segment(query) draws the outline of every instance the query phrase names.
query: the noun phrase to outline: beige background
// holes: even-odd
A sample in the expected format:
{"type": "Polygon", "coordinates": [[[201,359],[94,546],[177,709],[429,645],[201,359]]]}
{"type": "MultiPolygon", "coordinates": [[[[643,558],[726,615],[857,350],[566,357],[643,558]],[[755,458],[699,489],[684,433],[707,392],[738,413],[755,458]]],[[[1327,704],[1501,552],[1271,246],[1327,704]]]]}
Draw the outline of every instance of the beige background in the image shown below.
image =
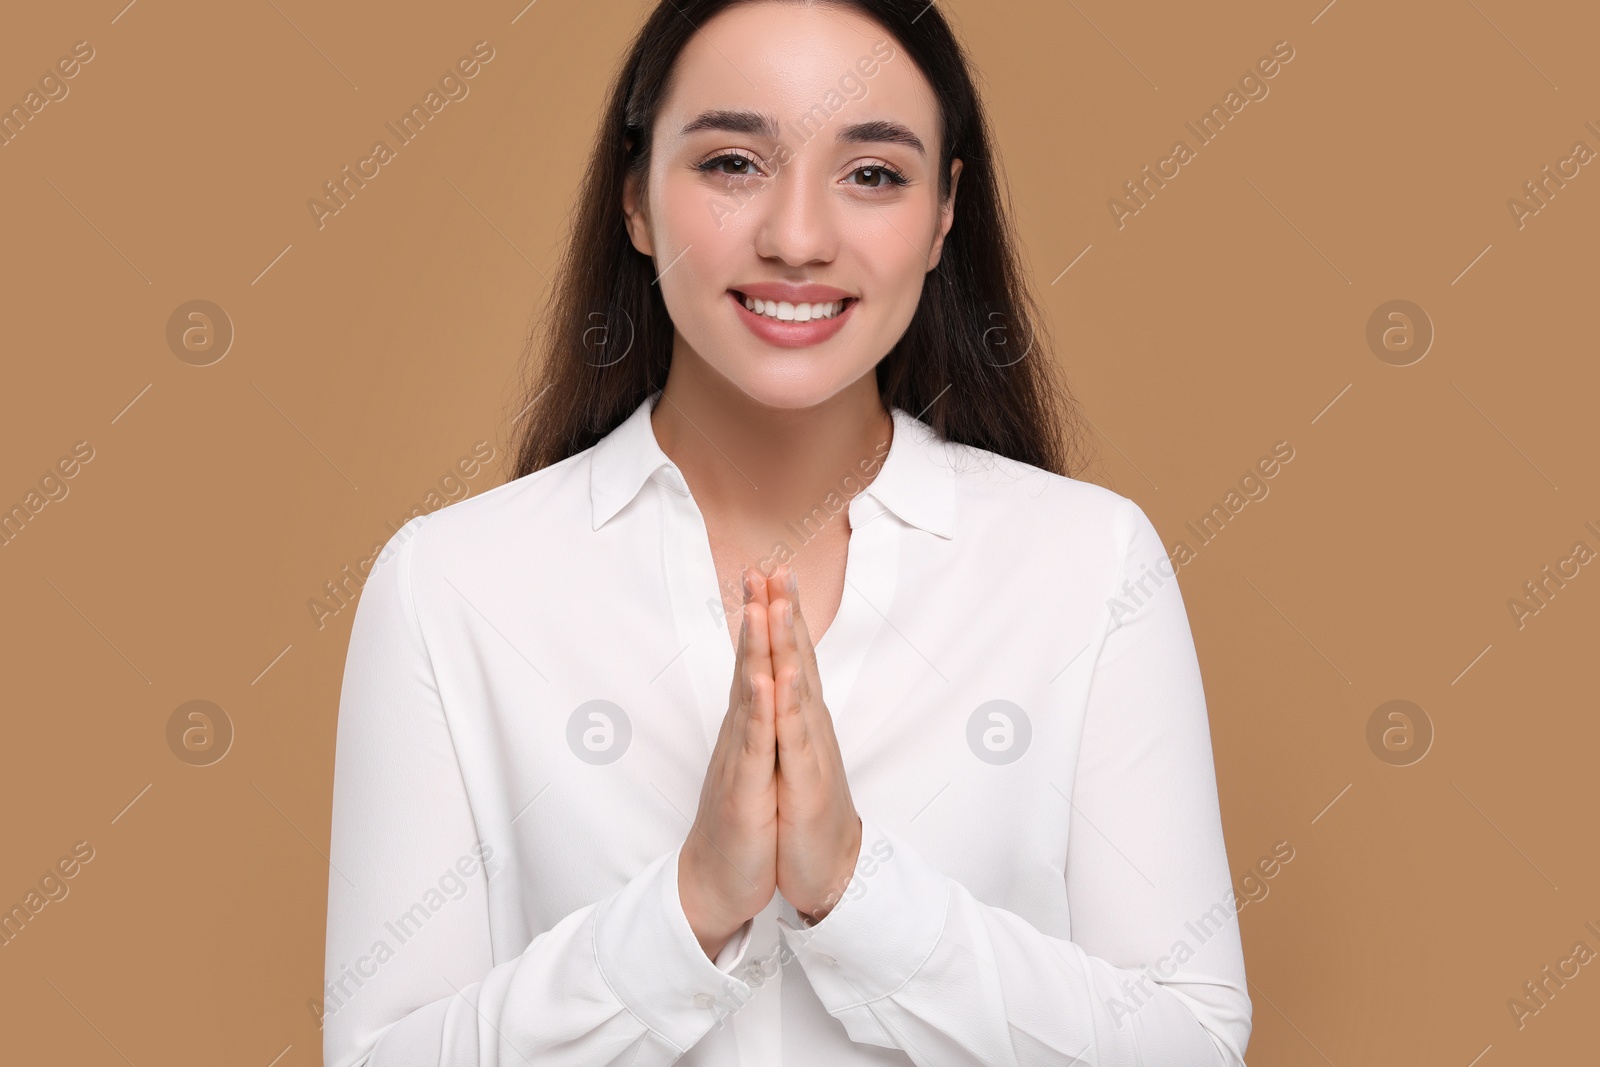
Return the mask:
{"type": "MultiPolygon", "coordinates": [[[[1583,941],[1600,951],[1600,865],[1595,858],[1596,660],[1600,565],[1588,564],[1519,628],[1507,602],[1582,542],[1600,551],[1595,425],[1595,245],[1600,165],[1589,164],[1520,228],[1506,203],[1581,140],[1600,151],[1595,8],[1570,1],[1529,10],[1505,0],[1130,5],[962,0],[945,4],[981,67],[1030,262],[1101,460],[1089,476],[1139,501],[1168,540],[1199,549],[1180,571],[1206,681],[1230,859],[1238,882],[1281,841],[1295,850],[1240,916],[1255,1009],[1252,1064],[1526,1065],[1593,1061],[1600,964],[1590,963],[1519,1027],[1506,1003],[1583,941]],[[1295,50],[1270,87],[1121,229],[1106,205],[1281,39],[1295,50]],[[1419,304],[1437,334],[1421,361],[1394,367],[1368,346],[1368,318],[1397,298],[1419,304]],[[1396,767],[1368,745],[1368,719],[1390,699],[1414,701],[1435,733],[1424,759],[1396,767]],[[1279,440],[1295,458],[1204,548],[1187,531],[1279,440]]],[[[300,1066],[320,1062],[320,1032],[307,1002],[320,996],[333,735],[351,609],[316,627],[306,602],[379,543],[480,440],[496,452],[472,492],[504,481],[521,339],[544,297],[608,76],[644,8],[632,0],[333,6],[294,0],[13,5],[0,32],[0,104],[18,101],[80,39],[95,56],[0,154],[4,415],[0,422],[0,507],[17,505],[80,440],[94,455],[0,554],[5,689],[1,906],[19,902],[77,841],[95,855],[0,954],[6,1061],[300,1066]],[[496,50],[470,89],[320,231],[305,204],[480,39],[496,50]],[[237,332],[224,359],[197,368],[168,348],[168,318],[197,298],[219,304],[237,332]],[[237,733],[219,763],[188,766],[167,745],[168,718],[195,699],[219,704],[237,733]]]]}

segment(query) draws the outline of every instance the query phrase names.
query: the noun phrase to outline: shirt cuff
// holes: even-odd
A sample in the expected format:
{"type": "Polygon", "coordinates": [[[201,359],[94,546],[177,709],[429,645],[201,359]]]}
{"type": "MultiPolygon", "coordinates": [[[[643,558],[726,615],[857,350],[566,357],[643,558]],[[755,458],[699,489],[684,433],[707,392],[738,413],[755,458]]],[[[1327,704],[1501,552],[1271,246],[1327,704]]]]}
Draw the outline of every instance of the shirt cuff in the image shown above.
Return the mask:
{"type": "Polygon", "coordinates": [[[783,939],[800,963],[823,1005],[834,1015],[887,996],[910,980],[931,956],[944,931],[951,889],[949,879],[900,839],[862,815],[862,845],[854,873],[839,903],[819,922],[811,926],[787,901],[776,920],[783,939]]]}
{"type": "Polygon", "coordinates": [[[752,987],[732,975],[743,960],[750,942],[753,920],[748,920],[712,961],[703,950],[688,921],[678,890],[679,848],[657,858],[617,893],[596,907],[594,946],[597,967],[615,996],[648,1027],[682,1050],[691,1048],[712,1028],[750,1000],[752,987]]]}

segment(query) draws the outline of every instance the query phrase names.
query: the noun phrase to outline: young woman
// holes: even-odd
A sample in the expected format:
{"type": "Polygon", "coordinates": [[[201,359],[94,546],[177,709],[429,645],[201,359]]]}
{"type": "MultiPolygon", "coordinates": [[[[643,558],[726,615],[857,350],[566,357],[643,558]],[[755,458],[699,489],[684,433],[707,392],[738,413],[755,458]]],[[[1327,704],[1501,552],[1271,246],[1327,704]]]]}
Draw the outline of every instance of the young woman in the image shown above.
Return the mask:
{"type": "Polygon", "coordinates": [[[510,483],[407,523],[378,557],[354,621],[337,727],[324,1023],[328,1067],[450,1065],[1048,1065],[1240,1066],[1252,1025],[1197,659],[1175,575],[1153,525],[1133,501],[1077,478],[1071,396],[1055,383],[1006,224],[992,143],[963,53],[938,8],[921,0],[666,0],[648,19],[617,78],[583,188],[510,483]]]}

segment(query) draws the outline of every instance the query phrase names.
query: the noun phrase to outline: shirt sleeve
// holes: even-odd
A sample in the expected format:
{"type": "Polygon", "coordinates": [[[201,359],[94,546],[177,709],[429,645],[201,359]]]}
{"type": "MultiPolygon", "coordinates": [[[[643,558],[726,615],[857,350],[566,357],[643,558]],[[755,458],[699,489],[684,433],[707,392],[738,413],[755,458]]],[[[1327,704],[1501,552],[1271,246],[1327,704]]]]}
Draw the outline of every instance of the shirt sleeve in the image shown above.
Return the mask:
{"type": "Polygon", "coordinates": [[[336,735],[323,1017],[324,1062],[331,1067],[375,1067],[627,1064],[631,1067],[670,1064],[750,1000],[751,987],[732,976],[748,946],[752,924],[747,922],[712,962],[696,940],[678,896],[678,848],[660,855],[612,895],[571,912],[513,956],[496,963],[488,907],[490,879],[513,876],[496,855],[495,842],[480,839],[411,590],[410,567],[423,517],[401,527],[372,568],[356,611],[343,679],[336,735]]]}
{"type": "Polygon", "coordinates": [[[1065,875],[1073,938],[1049,936],[1012,911],[985,904],[926,860],[907,842],[863,814],[862,852],[844,898],[815,926],[787,909],[777,923],[820,999],[855,1042],[902,1050],[920,1066],[1042,1067],[1081,1063],[1117,1067],[1241,1067],[1252,1020],[1198,662],[1175,573],[1149,518],[1129,499],[1120,511],[1121,572],[1109,592],[1107,630],[1091,676],[1076,777],[1073,781],[1065,875]]]}

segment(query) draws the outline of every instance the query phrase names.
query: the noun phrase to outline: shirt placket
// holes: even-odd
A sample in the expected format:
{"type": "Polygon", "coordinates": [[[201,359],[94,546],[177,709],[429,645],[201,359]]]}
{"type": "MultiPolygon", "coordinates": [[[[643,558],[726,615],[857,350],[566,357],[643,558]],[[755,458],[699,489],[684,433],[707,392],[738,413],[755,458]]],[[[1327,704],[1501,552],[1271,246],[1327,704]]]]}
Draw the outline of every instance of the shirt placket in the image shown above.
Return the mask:
{"type": "MultiPolygon", "coordinates": [[[[662,486],[662,560],[682,668],[687,671],[709,759],[727,712],[735,659],[704,518],[676,467],[664,466],[656,475],[662,486]]],[[[754,919],[744,962],[732,975],[752,988],[748,1001],[732,1006],[732,1028],[743,1067],[781,1063],[781,942],[776,919],[782,898],[775,892],[771,901],[754,919]]]]}
{"type": "MultiPolygon", "coordinates": [[[[690,676],[709,757],[726,714],[735,658],[704,518],[676,467],[665,466],[656,476],[663,486],[662,560],[681,657],[690,676]]],[[[839,609],[816,649],[825,702],[834,716],[836,732],[848,729],[849,718],[842,716],[870,649],[885,627],[897,584],[900,559],[899,523],[875,497],[864,491],[849,503],[851,530],[843,592],[839,609]]]]}
{"type": "MultiPolygon", "coordinates": [[[[662,486],[662,561],[680,654],[699,712],[708,762],[727,711],[735,658],[704,517],[676,466],[666,465],[655,476],[662,486]]],[[[843,713],[871,646],[884,629],[898,577],[900,540],[897,522],[871,494],[859,493],[849,503],[851,535],[846,563],[846,583],[839,610],[816,648],[823,691],[848,766],[853,717],[843,713]]],[[[804,972],[791,960],[786,960],[776,920],[780,913],[797,920],[793,907],[777,895],[754,919],[746,962],[734,976],[752,986],[751,997],[732,1018],[742,1064],[764,1066],[783,1062],[781,1015],[783,980],[805,982],[804,972]]]]}

